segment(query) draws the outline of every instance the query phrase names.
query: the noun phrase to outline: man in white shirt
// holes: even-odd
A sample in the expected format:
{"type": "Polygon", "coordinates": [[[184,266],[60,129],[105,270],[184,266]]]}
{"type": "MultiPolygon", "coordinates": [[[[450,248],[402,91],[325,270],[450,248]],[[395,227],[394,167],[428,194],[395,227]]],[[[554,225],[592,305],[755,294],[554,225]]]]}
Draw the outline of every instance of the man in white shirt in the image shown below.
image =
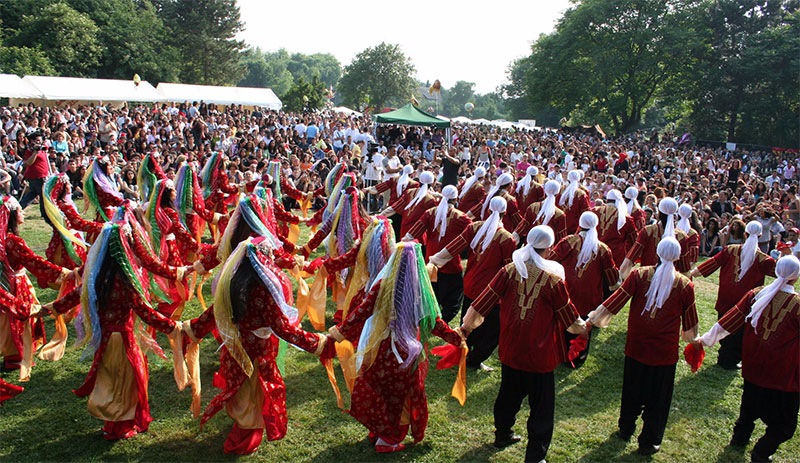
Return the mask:
{"type": "Polygon", "coordinates": [[[338,154],[343,148],[345,139],[345,132],[342,128],[341,124],[337,123],[334,131],[333,132],[333,146],[334,152],[338,154]]]}
{"type": "MultiPolygon", "coordinates": [[[[377,148],[373,147],[368,152],[364,159],[364,167],[363,176],[365,189],[376,185],[383,180],[383,156],[377,152],[377,148]]],[[[382,210],[383,206],[380,201],[381,195],[374,195],[367,193],[365,200],[365,205],[368,213],[372,214],[378,211],[382,210]]]]}

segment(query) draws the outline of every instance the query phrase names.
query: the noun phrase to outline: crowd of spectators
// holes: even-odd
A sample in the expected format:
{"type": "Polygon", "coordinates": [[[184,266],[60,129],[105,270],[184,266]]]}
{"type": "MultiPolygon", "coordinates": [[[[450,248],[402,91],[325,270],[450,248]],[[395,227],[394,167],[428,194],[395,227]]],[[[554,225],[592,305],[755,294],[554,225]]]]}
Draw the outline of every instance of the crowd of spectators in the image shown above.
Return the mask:
{"type": "MultiPolygon", "coordinates": [[[[602,202],[609,189],[636,186],[650,221],[659,198],[671,196],[694,207],[693,226],[702,237],[700,255],[711,256],[727,244],[743,242],[744,223],[755,218],[764,228],[760,246],[765,251],[800,254],[797,228],[800,223],[800,201],[797,196],[800,163],[796,151],[751,150],[701,147],[669,133],[638,132],[611,139],[594,130],[503,129],[490,125],[454,125],[450,130],[398,125],[376,127],[369,116],[329,112],[301,113],[196,103],[117,107],[89,106],[53,108],[30,105],[0,108],[0,189],[21,199],[23,207],[36,201],[44,178],[48,173],[65,172],[72,183],[75,197],[81,197],[82,177],[93,158],[106,155],[115,167],[115,181],[126,198],[143,202],[135,179],[142,156],[153,153],[168,176],[174,176],[181,162],[193,163],[198,171],[212,151],[223,151],[228,158],[228,180],[241,185],[263,176],[271,159],[281,161],[281,174],[302,191],[316,191],[335,162],[345,161],[365,185],[373,185],[388,176],[398,176],[404,164],[412,164],[417,172],[429,169],[437,174],[441,184],[460,184],[479,164],[488,168],[487,183],[506,171],[521,179],[530,164],[539,167],[541,181],[549,177],[566,183],[567,171],[578,168],[585,172],[583,184],[595,202],[602,202]]],[[[379,198],[369,198],[368,208],[374,212],[384,205],[379,198]]]]}

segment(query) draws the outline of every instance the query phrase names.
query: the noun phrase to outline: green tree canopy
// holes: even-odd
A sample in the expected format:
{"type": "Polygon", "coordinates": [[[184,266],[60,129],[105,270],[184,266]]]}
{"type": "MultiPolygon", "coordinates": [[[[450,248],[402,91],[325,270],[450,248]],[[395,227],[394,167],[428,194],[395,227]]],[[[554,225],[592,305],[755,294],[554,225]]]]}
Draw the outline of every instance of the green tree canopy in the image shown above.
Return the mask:
{"type": "Polygon", "coordinates": [[[374,47],[366,49],[358,54],[350,64],[345,67],[343,75],[339,83],[338,90],[344,99],[344,104],[361,109],[367,106],[381,108],[390,103],[407,103],[414,91],[415,82],[412,76],[416,71],[414,66],[409,58],[405,56],[398,45],[382,43],[374,47]]]}
{"type": "Polygon", "coordinates": [[[325,87],[318,77],[314,77],[311,82],[306,81],[303,77],[299,77],[284,96],[282,101],[285,109],[292,111],[305,111],[321,109],[325,103],[325,87]]]}
{"type": "Polygon", "coordinates": [[[22,16],[18,30],[7,38],[11,46],[26,47],[35,44],[47,57],[56,73],[67,76],[88,77],[94,75],[103,49],[98,40],[99,28],[90,17],[77,11],[64,1],[43,6],[42,9],[30,11],[22,16]]]}
{"type": "Polygon", "coordinates": [[[243,30],[244,25],[241,20],[239,8],[234,0],[155,0],[155,5],[164,22],[172,45],[179,50],[180,80],[189,83],[212,85],[232,85],[240,81],[246,73],[240,59],[245,43],[235,39],[236,34],[243,30]]]}

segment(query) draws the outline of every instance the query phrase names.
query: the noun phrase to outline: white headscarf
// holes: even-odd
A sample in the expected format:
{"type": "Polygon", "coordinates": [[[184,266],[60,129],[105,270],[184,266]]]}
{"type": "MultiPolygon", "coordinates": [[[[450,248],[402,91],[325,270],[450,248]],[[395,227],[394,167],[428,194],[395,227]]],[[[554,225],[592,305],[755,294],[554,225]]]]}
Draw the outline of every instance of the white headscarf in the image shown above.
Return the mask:
{"type": "Polygon", "coordinates": [[[573,203],[574,197],[580,186],[580,181],[582,177],[583,171],[581,170],[571,170],[568,174],[569,185],[565,189],[561,196],[559,203],[560,206],[564,206],[571,207],[573,203]]]}
{"type": "Polygon", "coordinates": [[[681,204],[678,210],[678,214],[680,218],[675,227],[679,229],[688,234],[691,229],[691,224],[690,219],[692,215],[692,207],[687,204],[681,204]]]}
{"type": "Polygon", "coordinates": [[[425,196],[428,192],[429,186],[431,184],[435,181],[434,175],[428,171],[423,171],[420,175],[419,180],[421,184],[414,197],[407,205],[404,210],[407,210],[421,202],[421,201],[425,196]]]}
{"type": "Polygon", "coordinates": [[[456,199],[458,192],[456,187],[452,185],[446,185],[443,189],[441,193],[442,196],[436,210],[434,225],[434,229],[439,229],[439,239],[443,238],[446,232],[447,224],[447,217],[450,205],[449,201],[456,199]]]}
{"type": "Polygon", "coordinates": [[[641,207],[638,202],[638,197],[639,191],[636,187],[630,186],[625,191],[625,197],[630,201],[627,203],[628,207],[628,213],[632,215],[633,211],[641,209],[641,207]]]}
{"type": "Polygon", "coordinates": [[[396,183],[396,192],[399,197],[403,192],[407,186],[410,180],[410,175],[414,170],[413,166],[409,165],[405,165],[402,170],[401,176],[398,179],[396,183]]]}
{"type": "Polygon", "coordinates": [[[474,174],[467,179],[462,187],[461,192],[458,199],[462,199],[465,195],[479,179],[483,178],[486,174],[485,168],[481,166],[478,166],[475,171],[474,174]]]}
{"type": "Polygon", "coordinates": [[[556,206],[556,195],[560,189],[560,184],[554,180],[548,180],[545,184],[543,189],[546,196],[542,203],[542,204],[536,218],[541,224],[545,225],[549,223],[555,212],[556,206]]]}
{"type": "Polygon", "coordinates": [[[597,229],[599,220],[596,214],[590,211],[584,211],[580,217],[579,222],[580,228],[585,230],[583,243],[576,262],[576,269],[581,268],[589,262],[598,251],[599,245],[599,239],[597,229]]]}
{"type": "Polygon", "coordinates": [[[523,195],[528,195],[534,176],[538,175],[538,168],[534,166],[529,166],[526,170],[526,174],[523,178],[518,184],[516,188],[516,192],[519,193],[522,191],[523,195]]]}
{"type": "Polygon", "coordinates": [[[628,209],[627,205],[624,200],[620,191],[616,189],[611,189],[606,195],[606,200],[613,200],[616,208],[617,208],[617,230],[619,230],[625,225],[628,215],[628,209]]]}
{"type": "Polygon", "coordinates": [[[681,251],[680,245],[674,237],[665,237],[659,243],[657,249],[657,253],[662,262],[657,267],[653,275],[652,280],[646,294],[647,299],[642,314],[649,311],[653,308],[661,308],[671,293],[673,284],[675,279],[675,272],[674,261],[679,260],[681,251]]]}
{"type": "Polygon", "coordinates": [[[745,231],[748,235],[740,250],[740,268],[737,281],[741,281],[744,276],[755,260],[758,250],[758,239],[762,232],[762,226],[758,221],[752,220],[746,226],[745,231]]]}
{"type": "Polygon", "coordinates": [[[565,276],[563,266],[555,261],[545,259],[536,251],[546,249],[552,246],[556,240],[552,229],[547,226],[541,225],[532,228],[527,235],[527,245],[524,247],[513,252],[512,257],[513,262],[517,271],[523,279],[527,279],[528,275],[526,263],[530,259],[537,267],[546,272],[557,276],[563,280],[565,276]]]}
{"type": "Polygon", "coordinates": [[[678,209],[678,204],[676,200],[670,197],[665,197],[658,203],[658,210],[667,216],[667,221],[662,238],[667,237],[675,237],[675,225],[674,216],[678,209]]]}
{"type": "Polygon", "coordinates": [[[786,282],[799,278],[800,272],[800,260],[791,255],[787,255],[780,258],[776,264],[775,271],[777,278],[769,285],[765,287],[755,296],[750,313],[746,316],[745,321],[749,320],[751,325],[755,331],[759,319],[765,309],[779,291],[796,294],[794,287],[786,282]]]}
{"type": "Polygon", "coordinates": [[[481,212],[481,218],[486,214],[486,211],[490,201],[499,190],[500,188],[513,182],[513,176],[508,173],[504,173],[496,179],[495,184],[491,188],[488,193],[482,207],[481,212]]]}
{"type": "Polygon", "coordinates": [[[485,251],[488,246],[491,242],[497,230],[502,226],[502,222],[500,218],[500,214],[505,213],[507,208],[507,201],[502,197],[494,197],[490,202],[489,208],[492,212],[491,214],[478,230],[472,240],[470,245],[473,250],[477,250],[477,246],[481,245],[481,251],[485,251]]]}

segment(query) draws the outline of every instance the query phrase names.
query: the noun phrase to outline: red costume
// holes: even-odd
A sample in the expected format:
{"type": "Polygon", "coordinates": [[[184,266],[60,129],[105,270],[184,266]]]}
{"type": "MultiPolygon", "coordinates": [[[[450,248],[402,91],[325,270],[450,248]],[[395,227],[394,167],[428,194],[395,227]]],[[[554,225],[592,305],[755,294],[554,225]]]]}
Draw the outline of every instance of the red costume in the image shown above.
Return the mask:
{"type": "Polygon", "coordinates": [[[625,222],[621,228],[618,228],[618,210],[613,204],[598,207],[593,210],[598,217],[599,223],[597,228],[600,241],[607,245],[611,252],[614,262],[617,266],[621,265],[628,251],[633,245],[636,240],[637,234],[634,220],[631,216],[627,216],[625,222]]]}
{"type": "Polygon", "coordinates": [[[548,225],[553,231],[557,242],[568,235],[567,220],[566,214],[556,206],[554,214],[546,224],[542,223],[544,216],[537,218],[544,201],[530,204],[515,229],[509,229],[514,231],[522,240],[533,227],[540,225],[548,225]]]}
{"type": "MultiPolygon", "coordinates": [[[[638,232],[635,242],[625,257],[633,263],[639,261],[642,266],[651,266],[658,264],[658,257],[656,253],[657,245],[661,241],[663,234],[663,228],[660,222],[646,226],[638,232]]],[[[679,272],[683,273],[691,270],[690,257],[688,246],[687,237],[685,233],[679,229],[675,229],[675,237],[681,245],[681,258],[675,262],[675,267],[679,272]]]]}

